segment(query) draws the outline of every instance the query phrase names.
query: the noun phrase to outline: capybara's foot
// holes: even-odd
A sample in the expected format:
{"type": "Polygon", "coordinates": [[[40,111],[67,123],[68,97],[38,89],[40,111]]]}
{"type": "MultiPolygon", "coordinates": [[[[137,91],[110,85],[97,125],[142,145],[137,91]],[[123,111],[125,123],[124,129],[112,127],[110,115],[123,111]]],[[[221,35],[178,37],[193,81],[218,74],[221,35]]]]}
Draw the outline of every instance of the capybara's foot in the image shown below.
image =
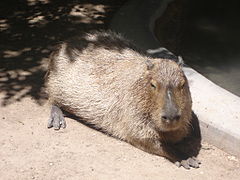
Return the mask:
{"type": "Polygon", "coordinates": [[[48,128],[54,127],[55,130],[59,130],[61,127],[64,128],[66,127],[66,123],[64,119],[64,116],[62,110],[58,107],[54,105],[53,105],[51,109],[51,112],[50,117],[48,121],[48,128]]]}
{"type": "Polygon", "coordinates": [[[194,157],[191,157],[185,160],[179,161],[181,162],[176,162],[175,164],[179,167],[183,166],[185,169],[190,169],[191,167],[194,168],[199,168],[199,166],[201,163],[198,159],[194,157]]]}

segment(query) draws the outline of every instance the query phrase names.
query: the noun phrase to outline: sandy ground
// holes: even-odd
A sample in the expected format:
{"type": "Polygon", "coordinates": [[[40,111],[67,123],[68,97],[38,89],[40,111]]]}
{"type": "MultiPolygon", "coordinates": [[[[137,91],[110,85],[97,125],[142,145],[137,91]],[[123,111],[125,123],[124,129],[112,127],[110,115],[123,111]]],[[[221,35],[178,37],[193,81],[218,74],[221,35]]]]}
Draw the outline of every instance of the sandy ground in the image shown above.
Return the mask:
{"type": "Polygon", "coordinates": [[[163,158],[146,153],[127,144],[88,127],[74,120],[66,118],[68,128],[58,131],[47,129],[47,122],[50,111],[44,92],[43,81],[47,59],[53,45],[57,42],[65,39],[72,35],[91,29],[107,28],[108,23],[114,13],[125,1],[123,0],[114,2],[110,0],[98,1],[55,1],[59,3],[45,0],[38,1],[32,0],[22,2],[13,7],[9,1],[3,0],[0,8],[1,12],[0,27],[1,32],[0,55],[1,60],[0,69],[0,179],[6,180],[45,179],[125,179],[196,179],[238,179],[240,175],[240,164],[239,160],[210,145],[204,143],[199,155],[202,164],[199,169],[186,170],[177,167],[163,158]]]}
{"type": "Polygon", "coordinates": [[[199,158],[202,162],[201,167],[197,169],[186,170],[182,168],[178,168],[164,158],[146,153],[125,143],[94,130],[72,119],[66,118],[67,124],[67,128],[56,132],[52,129],[47,129],[47,122],[50,111],[49,105],[46,103],[40,106],[30,98],[25,98],[20,102],[16,102],[6,107],[1,107],[0,112],[0,178],[5,180],[10,179],[137,179],[135,180],[145,179],[238,179],[240,175],[240,164],[239,160],[210,145],[203,143],[203,147],[199,154],[199,158]]]}

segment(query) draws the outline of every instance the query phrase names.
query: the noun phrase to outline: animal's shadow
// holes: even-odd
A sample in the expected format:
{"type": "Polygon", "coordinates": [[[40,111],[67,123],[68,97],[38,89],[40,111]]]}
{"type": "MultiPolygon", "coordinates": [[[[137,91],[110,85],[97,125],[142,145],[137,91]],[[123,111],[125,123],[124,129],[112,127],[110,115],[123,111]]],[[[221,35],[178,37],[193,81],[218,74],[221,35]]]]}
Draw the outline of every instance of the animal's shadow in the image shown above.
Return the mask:
{"type": "MultiPolygon", "coordinates": [[[[198,117],[196,115],[193,111],[192,113],[192,117],[191,121],[190,126],[191,131],[190,131],[188,136],[181,141],[175,144],[168,144],[169,148],[170,146],[171,151],[174,150],[174,152],[173,153],[179,157],[181,159],[187,159],[190,157],[197,157],[201,148],[201,134],[198,117]]],[[[113,136],[102,129],[100,128],[98,128],[92,124],[90,124],[85,121],[81,118],[70,113],[65,111],[63,111],[65,117],[71,118],[72,119],[88,127],[96,130],[100,132],[109,136],[113,137],[115,136],[113,136]]]]}
{"type": "Polygon", "coordinates": [[[97,127],[93,124],[89,123],[83,119],[84,118],[75,115],[62,109],[61,109],[64,115],[64,117],[66,117],[76,121],[90,128],[98,131],[104,134],[111,136],[110,134],[106,132],[102,129],[97,127]]]}
{"type": "Polygon", "coordinates": [[[175,154],[179,156],[182,159],[187,159],[190,157],[197,157],[201,148],[201,133],[200,129],[199,122],[198,118],[194,112],[192,112],[192,117],[190,127],[191,131],[190,131],[188,136],[186,137],[181,141],[175,144],[169,145],[175,150],[175,154]]]}

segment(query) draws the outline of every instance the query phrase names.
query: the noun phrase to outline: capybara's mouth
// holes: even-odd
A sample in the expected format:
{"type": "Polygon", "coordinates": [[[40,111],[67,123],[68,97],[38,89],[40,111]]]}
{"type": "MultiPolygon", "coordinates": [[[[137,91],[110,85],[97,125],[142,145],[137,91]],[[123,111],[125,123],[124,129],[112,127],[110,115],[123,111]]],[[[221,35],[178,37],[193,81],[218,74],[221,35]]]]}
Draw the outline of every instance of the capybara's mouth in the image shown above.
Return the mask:
{"type": "Polygon", "coordinates": [[[176,130],[180,128],[180,124],[182,124],[178,121],[169,121],[165,122],[167,121],[162,121],[161,124],[161,128],[160,126],[161,131],[166,131],[164,132],[168,131],[172,131],[176,130]]]}

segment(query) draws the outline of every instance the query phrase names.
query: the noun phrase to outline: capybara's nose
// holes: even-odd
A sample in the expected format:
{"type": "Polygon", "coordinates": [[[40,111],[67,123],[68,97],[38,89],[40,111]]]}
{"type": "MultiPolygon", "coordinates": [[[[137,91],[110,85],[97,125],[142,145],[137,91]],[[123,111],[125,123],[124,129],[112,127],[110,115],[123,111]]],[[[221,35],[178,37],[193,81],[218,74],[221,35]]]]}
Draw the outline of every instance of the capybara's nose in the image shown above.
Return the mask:
{"type": "Polygon", "coordinates": [[[163,111],[161,117],[162,121],[166,123],[169,123],[173,121],[177,121],[179,120],[181,115],[179,111],[179,109],[175,101],[174,95],[171,89],[168,89],[166,92],[165,103],[163,109],[163,111]]]}
{"type": "Polygon", "coordinates": [[[170,122],[176,120],[174,121],[178,121],[180,118],[180,114],[178,113],[172,112],[174,113],[164,113],[161,117],[161,119],[165,122],[170,122]]]}

